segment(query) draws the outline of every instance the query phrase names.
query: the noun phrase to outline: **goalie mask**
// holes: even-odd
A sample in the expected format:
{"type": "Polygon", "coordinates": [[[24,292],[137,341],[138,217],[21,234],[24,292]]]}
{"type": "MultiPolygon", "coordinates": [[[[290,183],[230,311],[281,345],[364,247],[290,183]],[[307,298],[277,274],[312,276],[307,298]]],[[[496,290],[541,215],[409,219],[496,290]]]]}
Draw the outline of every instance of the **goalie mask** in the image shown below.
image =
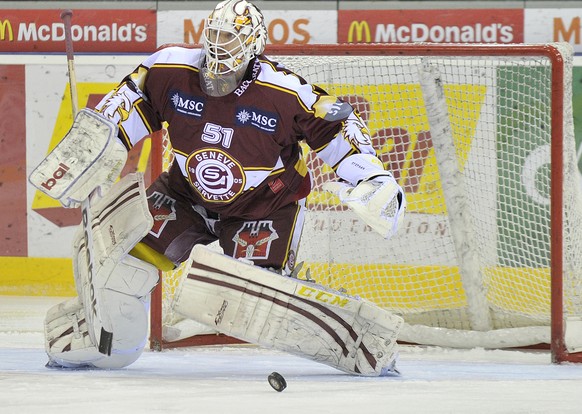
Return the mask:
{"type": "Polygon", "coordinates": [[[266,44],[267,34],[263,16],[257,7],[245,0],[226,0],[217,5],[206,21],[203,35],[204,61],[201,65],[201,87],[209,96],[224,96],[232,92],[238,85],[243,77],[250,60],[263,52],[266,44]]]}

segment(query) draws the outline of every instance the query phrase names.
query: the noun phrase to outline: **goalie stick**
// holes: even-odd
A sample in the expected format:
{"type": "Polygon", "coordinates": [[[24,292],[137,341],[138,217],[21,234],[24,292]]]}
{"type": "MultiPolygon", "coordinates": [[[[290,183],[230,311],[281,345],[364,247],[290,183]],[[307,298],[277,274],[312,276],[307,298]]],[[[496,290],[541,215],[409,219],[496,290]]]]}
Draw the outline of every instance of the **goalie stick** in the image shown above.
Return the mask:
{"type": "MultiPolygon", "coordinates": [[[[65,10],[60,14],[64,24],[65,45],[67,61],[73,120],[76,116],[78,111],[78,100],[76,84],[76,76],[74,62],[74,54],[72,36],[72,10],[65,10]]],[[[86,258],[89,275],[89,281],[93,286],[93,240],[91,226],[92,220],[90,206],[91,199],[95,193],[93,191],[81,204],[83,235],[86,248],[86,258]]],[[[99,338],[95,338],[98,342],[98,349],[102,354],[111,355],[113,336],[110,322],[106,326],[104,321],[100,320],[102,325],[99,338]]],[[[98,314],[96,304],[100,292],[96,289],[91,289],[91,302],[90,304],[91,312],[87,312],[86,316],[91,322],[95,318],[101,319],[98,314]]],[[[92,322],[89,326],[94,326],[92,322]]]]}

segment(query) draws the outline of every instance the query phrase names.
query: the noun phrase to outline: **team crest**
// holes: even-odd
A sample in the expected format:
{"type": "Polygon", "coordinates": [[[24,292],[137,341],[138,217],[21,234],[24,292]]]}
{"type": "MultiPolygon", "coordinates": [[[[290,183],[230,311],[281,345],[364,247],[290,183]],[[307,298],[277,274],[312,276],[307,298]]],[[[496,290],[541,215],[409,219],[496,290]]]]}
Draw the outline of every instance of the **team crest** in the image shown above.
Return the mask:
{"type": "Polygon", "coordinates": [[[273,222],[270,220],[262,220],[260,221],[252,221],[244,222],[242,227],[238,231],[232,239],[235,243],[235,247],[233,257],[238,258],[245,258],[250,260],[257,259],[268,259],[272,241],[278,239],[279,237],[276,231],[273,227],[273,222]]]}
{"type": "Polygon", "coordinates": [[[158,238],[169,221],[173,221],[176,220],[176,215],[175,204],[176,200],[166,195],[156,191],[149,196],[148,200],[152,199],[150,203],[153,207],[153,215],[154,223],[149,233],[158,238]]]}
{"type": "Polygon", "coordinates": [[[222,203],[230,202],[240,195],[244,189],[245,183],[245,175],[241,164],[227,153],[221,150],[212,148],[203,148],[191,154],[186,161],[186,167],[189,181],[202,198],[207,202],[222,203]]]}

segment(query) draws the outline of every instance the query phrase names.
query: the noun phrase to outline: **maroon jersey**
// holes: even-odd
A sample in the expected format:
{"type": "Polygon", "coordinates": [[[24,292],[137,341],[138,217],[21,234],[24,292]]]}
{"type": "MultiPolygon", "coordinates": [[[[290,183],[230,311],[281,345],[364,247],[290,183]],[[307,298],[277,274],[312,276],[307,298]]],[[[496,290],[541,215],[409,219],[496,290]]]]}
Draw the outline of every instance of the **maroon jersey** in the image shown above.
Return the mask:
{"type": "Polygon", "coordinates": [[[105,97],[96,109],[119,124],[119,137],[128,149],[166,122],[175,157],[170,173],[170,181],[174,183],[177,190],[197,204],[224,217],[260,218],[285,205],[305,197],[310,191],[310,177],[301,153],[300,141],[304,140],[329,166],[336,167],[347,156],[357,153],[374,153],[366,127],[350,105],[341,101],[263,56],[257,57],[250,62],[244,77],[237,89],[222,98],[205,95],[200,86],[199,64],[202,51],[198,49],[171,47],[160,50],[148,58],[113,91],[105,97]]]}

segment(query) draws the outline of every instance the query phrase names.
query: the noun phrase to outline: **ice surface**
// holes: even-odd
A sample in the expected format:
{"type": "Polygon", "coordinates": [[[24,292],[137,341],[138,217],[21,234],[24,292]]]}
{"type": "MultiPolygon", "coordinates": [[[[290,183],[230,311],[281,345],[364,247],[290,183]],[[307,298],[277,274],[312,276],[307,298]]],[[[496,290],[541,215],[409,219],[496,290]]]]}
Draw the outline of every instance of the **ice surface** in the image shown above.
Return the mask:
{"type": "Polygon", "coordinates": [[[363,378],[350,376],[325,366],[281,353],[249,346],[196,348],[157,352],[146,351],[138,361],[126,369],[115,371],[56,371],[45,368],[46,358],[43,347],[42,323],[46,310],[62,298],[31,298],[0,296],[0,414],[53,413],[124,413],[242,413],[294,414],[331,413],[335,414],[402,413],[466,413],[470,414],[527,413],[582,413],[582,364],[551,365],[548,352],[470,350],[466,351],[427,347],[402,347],[399,368],[403,374],[396,378],[363,378]],[[289,387],[281,393],[275,392],[268,384],[267,375],[276,370],[286,378],[289,387]]]}

